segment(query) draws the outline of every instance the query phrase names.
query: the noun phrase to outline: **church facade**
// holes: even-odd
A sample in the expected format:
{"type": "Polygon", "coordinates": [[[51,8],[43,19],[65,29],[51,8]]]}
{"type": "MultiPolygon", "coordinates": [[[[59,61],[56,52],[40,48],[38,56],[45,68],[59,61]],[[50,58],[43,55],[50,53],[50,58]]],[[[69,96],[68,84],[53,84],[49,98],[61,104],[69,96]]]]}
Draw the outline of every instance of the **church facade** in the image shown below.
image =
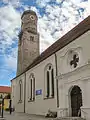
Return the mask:
{"type": "Polygon", "coordinates": [[[76,117],[80,116],[83,118],[90,119],[90,92],[89,94],[90,88],[90,52],[89,54],[90,46],[90,16],[80,23],[74,28],[57,41],[44,51],[43,53],[39,54],[39,35],[37,31],[37,17],[36,13],[30,10],[24,12],[21,18],[22,20],[21,32],[19,36],[18,53],[17,76],[13,79],[11,80],[12,88],[12,101],[13,107],[15,107],[16,112],[24,112],[29,114],[33,114],[44,115],[50,110],[56,112],[57,112],[58,117],[76,117]]]}

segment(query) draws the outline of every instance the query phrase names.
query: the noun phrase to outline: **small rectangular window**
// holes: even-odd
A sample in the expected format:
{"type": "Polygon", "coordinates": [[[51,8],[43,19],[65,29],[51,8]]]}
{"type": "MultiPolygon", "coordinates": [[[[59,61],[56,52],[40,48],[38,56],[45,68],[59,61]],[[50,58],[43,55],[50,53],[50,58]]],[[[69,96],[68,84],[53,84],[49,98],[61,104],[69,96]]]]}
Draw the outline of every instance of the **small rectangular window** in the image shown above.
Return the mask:
{"type": "Polygon", "coordinates": [[[30,41],[34,41],[34,36],[30,36],[30,41]]]}

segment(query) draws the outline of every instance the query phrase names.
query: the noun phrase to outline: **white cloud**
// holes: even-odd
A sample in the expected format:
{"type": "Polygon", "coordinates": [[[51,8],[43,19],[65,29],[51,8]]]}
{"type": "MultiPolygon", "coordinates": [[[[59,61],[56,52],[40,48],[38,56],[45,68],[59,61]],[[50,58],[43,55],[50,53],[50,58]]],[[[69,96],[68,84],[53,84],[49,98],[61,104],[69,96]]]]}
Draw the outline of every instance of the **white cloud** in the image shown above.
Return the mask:
{"type": "Polygon", "coordinates": [[[20,16],[19,12],[18,12],[14,9],[12,5],[7,5],[9,6],[1,7],[0,10],[0,32],[2,32],[1,37],[0,35],[0,40],[4,46],[4,44],[7,45],[5,44],[10,45],[15,41],[12,39],[17,38],[18,30],[18,29],[20,26],[20,16]],[[2,39],[3,37],[3,41],[2,39]]]}
{"type": "Polygon", "coordinates": [[[3,3],[8,4],[12,4],[14,8],[15,6],[16,8],[21,6],[22,4],[21,5],[21,0],[3,0],[3,3]]]}
{"type": "Polygon", "coordinates": [[[16,69],[16,58],[17,60],[16,56],[18,55],[12,56],[12,53],[14,53],[14,50],[16,49],[12,48],[11,47],[11,45],[16,43],[18,36],[18,34],[19,30],[18,30],[20,27],[20,22],[21,18],[20,17],[20,13],[16,11],[14,7],[10,4],[9,5],[1,7],[0,10],[0,49],[1,47],[0,52],[2,52],[5,57],[5,59],[6,65],[14,70],[16,69]],[[9,53],[6,53],[7,51],[7,49],[11,49],[12,52],[11,53],[10,52],[8,57],[7,54],[9,53]]]}
{"type": "MultiPolygon", "coordinates": [[[[35,7],[34,6],[30,8],[33,10],[37,13],[38,17],[38,30],[40,34],[40,49],[41,53],[43,51],[58,39],[73,27],[90,14],[89,12],[90,10],[89,6],[89,2],[81,2],[77,0],[75,3],[75,0],[62,0],[63,2],[62,6],[54,4],[55,5],[51,5],[47,3],[54,0],[36,0],[37,4],[41,7],[45,7],[45,12],[47,13],[42,16],[40,14],[39,10],[35,7]],[[78,13],[78,11],[76,11],[80,8],[84,8],[84,12],[78,13]],[[78,6],[77,4],[78,2],[78,6]],[[80,16],[81,14],[81,18],[80,16]]],[[[21,21],[20,16],[20,12],[16,11],[15,6],[19,5],[20,7],[22,4],[23,9],[26,10],[28,9],[28,5],[23,5],[20,0],[8,0],[8,2],[5,0],[3,1],[8,3],[8,5],[0,8],[0,34],[0,41],[2,44],[2,48],[3,54],[7,48],[8,48],[12,49],[12,50],[11,54],[5,57],[5,60],[8,66],[10,66],[10,68],[16,69],[16,59],[17,54],[15,53],[14,52],[17,48],[14,49],[10,48],[11,44],[16,42],[17,37],[18,33],[18,29],[20,28],[20,23],[21,21]],[[14,55],[12,54],[14,53],[14,55]]],[[[61,0],[56,0],[56,2],[61,3],[61,0]]]]}
{"type": "MultiPolygon", "coordinates": [[[[36,11],[36,13],[39,19],[40,16],[41,18],[41,16],[38,9],[34,6],[31,6],[31,11],[32,9],[35,13],[36,11]]],[[[28,8],[27,7],[27,9],[28,9],[28,8]]]]}
{"type": "Polygon", "coordinates": [[[51,0],[36,0],[36,3],[39,4],[37,5],[41,7],[41,8],[46,6],[50,1],[53,1],[51,0]]]}
{"type": "Polygon", "coordinates": [[[5,57],[5,61],[8,66],[8,68],[13,69],[11,70],[15,71],[17,67],[17,58],[10,55],[11,56],[5,57]]]}
{"type": "Polygon", "coordinates": [[[38,30],[40,34],[40,38],[41,44],[40,42],[41,51],[45,49],[55,41],[60,38],[60,37],[66,33],[75,26],[86,17],[90,14],[89,11],[90,11],[89,8],[88,2],[83,2],[81,3],[80,1],[76,1],[76,3],[74,0],[72,1],[66,0],[62,0],[63,2],[62,6],[56,5],[55,4],[53,5],[48,4],[47,2],[48,1],[42,1],[42,4],[39,4],[43,6],[44,2],[45,2],[46,8],[45,6],[45,10],[46,14],[45,14],[41,17],[39,18],[38,23],[39,25],[38,30]],[[81,12],[81,8],[83,8],[84,11],[82,11],[81,12]],[[78,2],[78,6],[77,4],[78,2]],[[87,6],[88,4],[88,8],[87,6]]]}
{"type": "Polygon", "coordinates": [[[11,48],[10,50],[10,54],[6,55],[5,56],[5,62],[8,68],[11,69],[16,70],[17,66],[17,47],[15,48],[11,48]]]}

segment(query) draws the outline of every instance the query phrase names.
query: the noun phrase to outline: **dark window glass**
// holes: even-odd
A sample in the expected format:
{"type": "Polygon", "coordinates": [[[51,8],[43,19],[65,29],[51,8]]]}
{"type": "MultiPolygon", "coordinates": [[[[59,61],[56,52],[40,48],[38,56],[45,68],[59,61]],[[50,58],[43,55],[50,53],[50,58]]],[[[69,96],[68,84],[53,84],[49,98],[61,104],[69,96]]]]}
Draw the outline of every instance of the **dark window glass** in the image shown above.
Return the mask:
{"type": "Polygon", "coordinates": [[[30,85],[31,89],[30,94],[30,100],[33,101],[35,100],[35,78],[33,76],[31,80],[30,78],[30,83],[31,81],[30,85]]]}
{"type": "Polygon", "coordinates": [[[51,70],[51,66],[49,66],[49,70],[51,70]]]}
{"type": "Polygon", "coordinates": [[[20,100],[19,98],[20,102],[22,100],[21,95],[22,97],[22,81],[19,82],[20,94],[20,100]]]}
{"type": "Polygon", "coordinates": [[[54,97],[54,76],[53,69],[51,70],[51,74],[52,86],[52,97],[54,97]]]}
{"type": "Polygon", "coordinates": [[[32,99],[32,78],[31,80],[31,101],[32,99]]]}
{"type": "Polygon", "coordinates": [[[49,88],[49,71],[47,71],[47,97],[49,97],[49,91],[50,93],[49,88]]]}
{"type": "Polygon", "coordinates": [[[34,41],[34,36],[30,36],[30,41],[34,41]]]}
{"type": "Polygon", "coordinates": [[[33,100],[35,100],[35,78],[33,78],[33,100]]]}

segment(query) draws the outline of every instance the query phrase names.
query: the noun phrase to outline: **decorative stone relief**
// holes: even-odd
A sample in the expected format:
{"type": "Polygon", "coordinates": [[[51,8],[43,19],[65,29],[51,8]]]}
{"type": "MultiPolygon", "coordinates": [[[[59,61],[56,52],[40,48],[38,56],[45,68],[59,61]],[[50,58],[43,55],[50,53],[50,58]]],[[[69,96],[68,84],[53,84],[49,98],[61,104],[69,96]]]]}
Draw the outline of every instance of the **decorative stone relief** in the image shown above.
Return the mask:
{"type": "Polygon", "coordinates": [[[75,69],[77,67],[79,60],[78,54],[75,53],[73,56],[73,59],[70,61],[70,65],[74,67],[75,69]]]}
{"type": "Polygon", "coordinates": [[[79,62],[79,57],[78,53],[74,51],[70,51],[68,55],[68,64],[69,64],[71,68],[76,68],[78,66],[79,62]]]}

